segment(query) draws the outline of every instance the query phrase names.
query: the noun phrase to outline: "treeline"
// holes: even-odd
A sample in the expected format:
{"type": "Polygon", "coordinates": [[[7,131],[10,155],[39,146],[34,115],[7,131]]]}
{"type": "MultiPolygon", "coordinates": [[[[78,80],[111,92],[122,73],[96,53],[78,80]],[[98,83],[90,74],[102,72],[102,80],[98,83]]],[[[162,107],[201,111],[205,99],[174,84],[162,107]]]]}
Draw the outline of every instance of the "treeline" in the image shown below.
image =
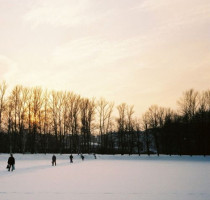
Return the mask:
{"type": "Polygon", "coordinates": [[[17,85],[9,93],[7,90],[7,84],[1,81],[0,86],[0,152],[39,153],[47,153],[51,152],[58,153],[89,153],[93,152],[100,153],[127,153],[131,154],[136,153],[140,154],[145,153],[149,154],[153,153],[174,154],[186,154],[191,155],[200,154],[205,155],[210,154],[210,90],[200,93],[192,89],[183,93],[183,96],[178,100],[179,110],[175,111],[169,108],[163,108],[153,104],[140,118],[134,118],[134,107],[123,103],[115,107],[113,102],[109,102],[102,98],[98,100],[85,98],[72,92],[56,91],[52,91],[44,90],[40,87],[34,87],[30,88],[17,85]],[[118,116],[112,116],[115,108],[118,112],[118,116]]]}
{"type": "Polygon", "coordinates": [[[190,155],[210,155],[210,90],[199,93],[200,92],[191,89],[185,92],[184,92],[182,97],[177,101],[179,108],[180,109],[176,112],[170,109],[159,107],[155,105],[151,106],[145,114],[143,115],[142,120],[145,132],[150,132],[154,137],[154,141],[156,150],[158,155],[161,153],[170,155],[174,154],[183,155],[183,154],[190,155]]]}

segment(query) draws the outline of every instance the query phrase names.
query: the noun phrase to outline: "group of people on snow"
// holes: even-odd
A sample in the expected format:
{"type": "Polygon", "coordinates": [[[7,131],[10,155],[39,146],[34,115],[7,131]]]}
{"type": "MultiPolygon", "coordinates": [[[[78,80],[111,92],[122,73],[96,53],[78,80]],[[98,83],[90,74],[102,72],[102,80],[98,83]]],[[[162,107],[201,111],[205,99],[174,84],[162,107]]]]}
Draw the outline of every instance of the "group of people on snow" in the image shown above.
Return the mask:
{"type": "MultiPolygon", "coordinates": [[[[52,166],[56,166],[56,156],[54,154],[52,157],[52,166]]],[[[72,153],[69,157],[70,159],[70,163],[73,163],[73,157],[72,153]]]]}
{"type": "MultiPolygon", "coordinates": [[[[14,159],[13,154],[10,154],[10,158],[9,156],[8,160],[7,164],[8,162],[7,167],[8,171],[12,170],[11,171],[15,170],[15,157],[14,159]]],[[[53,153],[52,160],[52,166],[56,166],[56,157],[53,153]]],[[[69,157],[70,161],[70,163],[73,163],[73,157],[72,153],[69,157]]],[[[80,154],[82,161],[84,161],[84,156],[81,152],[81,156],[80,154]]],[[[96,159],[96,157],[95,153],[93,154],[95,159],[96,159]]]]}
{"type": "MultiPolygon", "coordinates": [[[[54,154],[52,157],[52,166],[56,166],[56,157],[54,154]]],[[[72,153],[69,157],[70,161],[70,163],[73,163],[73,157],[72,153]]],[[[84,156],[82,153],[81,156],[82,161],[84,161],[84,156]]],[[[95,158],[96,158],[96,157],[94,154],[95,158]]]]}

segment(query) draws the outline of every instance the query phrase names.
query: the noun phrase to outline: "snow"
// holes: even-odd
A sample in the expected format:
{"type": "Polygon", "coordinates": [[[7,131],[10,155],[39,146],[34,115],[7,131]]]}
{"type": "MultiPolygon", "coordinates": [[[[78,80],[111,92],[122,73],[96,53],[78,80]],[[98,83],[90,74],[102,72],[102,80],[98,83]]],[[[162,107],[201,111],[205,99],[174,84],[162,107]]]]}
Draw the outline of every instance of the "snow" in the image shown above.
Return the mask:
{"type": "Polygon", "coordinates": [[[130,156],[126,155],[98,155],[96,160],[93,155],[84,155],[86,160],[82,161],[79,155],[74,155],[74,164],[70,163],[69,159],[69,155],[65,154],[61,155],[57,154],[57,166],[52,166],[51,163],[52,154],[37,154],[33,155],[29,154],[14,154],[16,161],[16,169],[12,172],[6,171],[6,164],[9,154],[0,154],[0,200],[68,200],[123,200],[205,200],[210,199],[210,193],[209,189],[210,183],[210,156],[205,157],[201,156],[168,156],[162,155],[159,157],[155,155],[150,156],[144,155],[139,156],[135,155],[130,156]]]}

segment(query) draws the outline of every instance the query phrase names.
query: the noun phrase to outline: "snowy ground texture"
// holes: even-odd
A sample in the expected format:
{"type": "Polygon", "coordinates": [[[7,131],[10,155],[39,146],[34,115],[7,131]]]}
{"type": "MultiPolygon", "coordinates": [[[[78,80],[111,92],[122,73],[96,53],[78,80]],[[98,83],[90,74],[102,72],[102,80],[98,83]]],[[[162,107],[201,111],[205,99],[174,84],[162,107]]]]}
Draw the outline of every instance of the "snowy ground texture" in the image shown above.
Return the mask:
{"type": "Polygon", "coordinates": [[[0,200],[210,200],[210,157],[194,156],[193,157],[187,156],[168,156],[162,155],[159,157],[153,155],[149,157],[145,155],[138,156],[134,155],[130,156],[126,155],[97,155],[96,161],[93,155],[84,155],[86,160],[82,161],[78,155],[74,155],[74,164],[69,164],[69,155],[57,155],[57,167],[51,166],[51,160],[52,154],[42,154],[30,155],[14,154],[16,161],[15,171],[9,173],[6,169],[6,164],[9,154],[0,154],[0,200]]]}

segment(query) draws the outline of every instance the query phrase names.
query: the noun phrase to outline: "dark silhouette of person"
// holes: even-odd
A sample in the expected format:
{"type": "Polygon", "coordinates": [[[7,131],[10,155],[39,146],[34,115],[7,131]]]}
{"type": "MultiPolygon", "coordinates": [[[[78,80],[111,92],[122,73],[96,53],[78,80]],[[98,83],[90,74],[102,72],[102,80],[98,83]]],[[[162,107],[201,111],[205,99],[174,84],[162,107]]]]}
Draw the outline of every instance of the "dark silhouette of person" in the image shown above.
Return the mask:
{"type": "Polygon", "coordinates": [[[56,167],[56,156],[54,154],[52,157],[52,166],[54,166],[55,165],[56,167]]]}
{"type": "Polygon", "coordinates": [[[82,161],[84,161],[84,157],[82,153],[81,155],[82,161]]]}
{"type": "Polygon", "coordinates": [[[70,163],[73,163],[73,157],[72,153],[69,157],[70,159],[70,163]]]}
{"type": "Polygon", "coordinates": [[[11,153],[10,156],[8,159],[8,171],[10,171],[10,168],[12,171],[16,168],[14,168],[15,163],[15,159],[11,153]],[[12,167],[12,170],[11,168],[12,167]]]}
{"type": "Polygon", "coordinates": [[[94,154],[93,154],[95,159],[97,159],[95,152],[94,154]]]}

